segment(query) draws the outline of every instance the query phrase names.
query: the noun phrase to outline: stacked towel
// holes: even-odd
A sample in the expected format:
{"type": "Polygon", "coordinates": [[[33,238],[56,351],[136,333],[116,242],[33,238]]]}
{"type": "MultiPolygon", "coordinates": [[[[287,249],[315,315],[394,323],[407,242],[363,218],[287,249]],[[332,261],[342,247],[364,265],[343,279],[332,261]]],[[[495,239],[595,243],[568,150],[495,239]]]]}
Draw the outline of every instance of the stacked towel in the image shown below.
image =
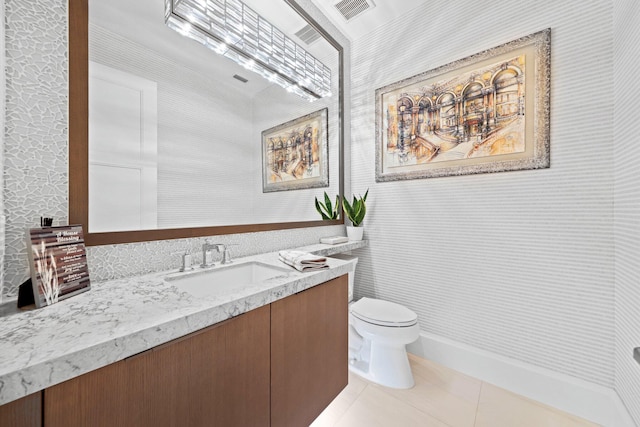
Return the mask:
{"type": "Polygon", "coordinates": [[[328,267],[326,257],[317,256],[307,252],[300,251],[288,250],[288,251],[279,251],[279,259],[286,264],[300,271],[324,269],[328,267]]]}

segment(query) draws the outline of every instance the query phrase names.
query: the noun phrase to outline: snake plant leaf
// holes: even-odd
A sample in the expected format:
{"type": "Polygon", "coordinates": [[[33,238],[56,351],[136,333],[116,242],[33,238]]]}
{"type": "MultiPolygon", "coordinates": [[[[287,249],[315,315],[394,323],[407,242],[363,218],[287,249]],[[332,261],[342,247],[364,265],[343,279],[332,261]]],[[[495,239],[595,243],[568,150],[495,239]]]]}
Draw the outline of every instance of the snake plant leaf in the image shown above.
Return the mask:
{"type": "Polygon", "coordinates": [[[339,203],[339,198],[337,195],[335,205],[332,205],[331,200],[326,192],[324,192],[324,203],[320,202],[316,196],[315,201],[315,205],[316,209],[320,214],[323,220],[333,220],[337,219],[338,215],[339,203]]]}
{"type": "Polygon", "coordinates": [[[368,195],[368,189],[364,196],[359,198],[354,196],[351,204],[347,199],[343,199],[343,209],[345,213],[354,226],[359,226],[362,222],[366,214],[366,207],[365,202],[368,195]]]}
{"type": "Polygon", "coordinates": [[[327,193],[325,192],[324,191],[325,208],[326,206],[327,213],[332,213],[333,211],[333,209],[331,201],[327,193]]]}
{"type": "Polygon", "coordinates": [[[323,208],[324,206],[320,204],[316,196],[315,201],[315,205],[316,209],[321,216],[323,220],[326,220],[331,219],[323,212],[323,208]]]}

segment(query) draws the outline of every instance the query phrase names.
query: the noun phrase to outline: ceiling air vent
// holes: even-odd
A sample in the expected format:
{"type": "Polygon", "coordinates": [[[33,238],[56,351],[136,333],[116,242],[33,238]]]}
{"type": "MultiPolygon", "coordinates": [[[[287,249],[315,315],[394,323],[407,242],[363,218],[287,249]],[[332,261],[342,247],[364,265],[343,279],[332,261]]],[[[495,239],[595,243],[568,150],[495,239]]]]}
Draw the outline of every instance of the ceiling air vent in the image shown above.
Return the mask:
{"type": "Polygon", "coordinates": [[[314,28],[307,24],[302,28],[294,34],[300,39],[300,40],[308,45],[312,44],[315,41],[320,38],[320,35],[314,28]]]}
{"type": "Polygon", "coordinates": [[[342,0],[334,4],[334,6],[347,21],[348,21],[359,15],[364,12],[375,7],[374,1],[370,0],[342,0]]]}

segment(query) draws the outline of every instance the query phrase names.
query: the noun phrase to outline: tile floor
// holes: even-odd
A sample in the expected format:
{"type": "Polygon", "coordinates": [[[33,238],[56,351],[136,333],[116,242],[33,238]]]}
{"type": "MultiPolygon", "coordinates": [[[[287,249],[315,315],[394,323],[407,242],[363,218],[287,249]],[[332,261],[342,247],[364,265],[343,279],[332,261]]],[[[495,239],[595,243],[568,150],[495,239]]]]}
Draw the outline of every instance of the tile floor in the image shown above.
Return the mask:
{"type": "Polygon", "coordinates": [[[370,382],[350,373],[348,385],[310,427],[410,427],[414,426],[427,427],[581,427],[597,425],[497,387],[477,379],[467,376],[433,362],[410,355],[410,359],[416,383],[415,387],[409,390],[401,390],[386,388],[370,382]]]}

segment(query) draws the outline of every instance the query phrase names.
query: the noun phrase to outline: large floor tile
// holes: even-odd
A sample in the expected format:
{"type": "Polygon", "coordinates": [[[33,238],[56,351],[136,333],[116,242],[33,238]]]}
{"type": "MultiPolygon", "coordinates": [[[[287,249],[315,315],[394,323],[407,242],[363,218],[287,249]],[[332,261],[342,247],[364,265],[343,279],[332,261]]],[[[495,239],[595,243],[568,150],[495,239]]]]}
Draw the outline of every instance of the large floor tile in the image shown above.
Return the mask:
{"type": "Polygon", "coordinates": [[[595,424],[465,375],[428,360],[422,359],[411,355],[410,360],[416,383],[414,388],[407,390],[392,389],[369,382],[354,374],[349,373],[349,384],[312,425],[312,427],[409,427],[414,426],[433,427],[597,427],[595,424]]]}
{"type": "Polygon", "coordinates": [[[415,381],[415,386],[411,389],[394,389],[376,385],[371,385],[384,392],[453,427],[474,427],[477,406],[481,385],[481,381],[463,375],[436,364],[418,362],[413,358],[411,362],[415,381]]]}
{"type": "Polygon", "coordinates": [[[348,385],[320,415],[309,427],[328,427],[335,426],[338,421],[355,401],[362,392],[368,385],[367,381],[350,372],[348,385]]]}
{"type": "Polygon", "coordinates": [[[446,424],[421,411],[410,405],[399,400],[376,387],[367,386],[362,392],[357,399],[349,408],[336,425],[338,427],[389,427],[393,426],[412,427],[448,427],[446,424]]]}
{"type": "Polygon", "coordinates": [[[423,359],[410,354],[409,357],[413,373],[417,383],[422,383],[426,382],[434,385],[450,393],[473,403],[477,403],[480,392],[482,381],[472,377],[465,375],[454,370],[426,359],[423,359]]]}
{"type": "Polygon", "coordinates": [[[593,427],[597,425],[526,398],[487,383],[483,383],[480,395],[475,427],[593,427]]]}

